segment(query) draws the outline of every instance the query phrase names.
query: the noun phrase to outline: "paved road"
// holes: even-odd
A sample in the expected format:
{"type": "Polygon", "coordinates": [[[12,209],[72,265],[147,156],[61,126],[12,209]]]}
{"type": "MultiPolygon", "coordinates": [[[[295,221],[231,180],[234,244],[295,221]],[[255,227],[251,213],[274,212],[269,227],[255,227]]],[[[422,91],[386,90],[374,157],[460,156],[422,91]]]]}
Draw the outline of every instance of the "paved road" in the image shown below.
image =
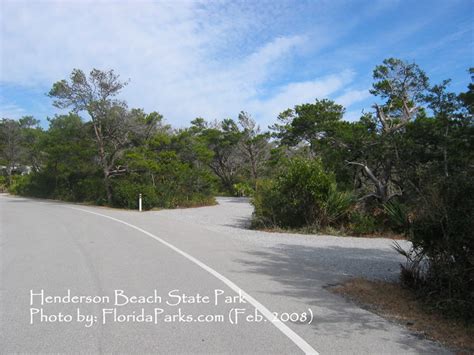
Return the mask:
{"type": "Polygon", "coordinates": [[[352,276],[386,279],[396,277],[400,260],[391,248],[391,240],[385,239],[342,238],[326,236],[302,236],[251,231],[244,229],[252,210],[245,199],[220,198],[217,206],[193,209],[141,213],[36,200],[0,195],[1,280],[0,289],[0,348],[2,352],[127,353],[285,353],[318,352],[322,354],[345,353],[377,354],[390,353],[440,353],[446,350],[407,331],[326,291],[324,287],[352,276]],[[305,314],[314,316],[310,323],[305,314]],[[278,322],[271,312],[278,313],[278,322]],[[83,321],[85,315],[94,317],[83,321]]]}

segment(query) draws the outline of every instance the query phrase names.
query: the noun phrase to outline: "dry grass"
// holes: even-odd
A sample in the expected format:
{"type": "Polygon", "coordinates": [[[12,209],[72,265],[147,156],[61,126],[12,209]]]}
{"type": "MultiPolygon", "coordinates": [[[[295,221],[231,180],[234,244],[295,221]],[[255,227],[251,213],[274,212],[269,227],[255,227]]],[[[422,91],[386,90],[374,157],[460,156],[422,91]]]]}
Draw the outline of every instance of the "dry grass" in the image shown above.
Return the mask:
{"type": "Polygon", "coordinates": [[[342,295],[358,303],[372,311],[384,317],[401,324],[429,339],[437,341],[456,351],[460,354],[470,354],[474,353],[474,326],[466,326],[463,322],[444,318],[426,307],[421,301],[416,299],[414,294],[409,290],[402,288],[398,283],[390,283],[378,281],[369,281],[364,279],[356,278],[345,283],[331,288],[332,292],[342,295]]]}

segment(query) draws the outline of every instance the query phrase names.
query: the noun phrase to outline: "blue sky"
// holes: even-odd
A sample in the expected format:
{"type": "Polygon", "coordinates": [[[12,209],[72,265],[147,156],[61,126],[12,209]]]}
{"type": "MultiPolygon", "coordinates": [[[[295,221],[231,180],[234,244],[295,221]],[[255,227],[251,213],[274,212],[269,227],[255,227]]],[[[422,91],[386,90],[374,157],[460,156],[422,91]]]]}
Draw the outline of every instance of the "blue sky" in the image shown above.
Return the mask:
{"type": "Polygon", "coordinates": [[[131,106],[162,113],[167,121],[176,127],[182,127],[198,116],[211,120],[237,116],[240,110],[248,111],[264,128],[275,121],[278,113],[287,108],[319,98],[330,98],[346,106],[346,120],[358,119],[362,109],[369,111],[374,100],[368,92],[373,68],[385,58],[394,57],[416,62],[425,70],[433,84],[451,77],[451,91],[464,91],[470,80],[467,69],[474,66],[473,28],[474,18],[474,4],[473,0],[417,1],[400,0],[344,1],[304,0],[242,1],[19,1],[0,0],[1,43],[0,82],[0,117],[18,118],[24,115],[32,115],[47,125],[46,117],[59,113],[46,95],[54,82],[67,77],[74,67],[88,71],[93,68],[114,69],[122,78],[132,80],[121,95],[131,106]]]}

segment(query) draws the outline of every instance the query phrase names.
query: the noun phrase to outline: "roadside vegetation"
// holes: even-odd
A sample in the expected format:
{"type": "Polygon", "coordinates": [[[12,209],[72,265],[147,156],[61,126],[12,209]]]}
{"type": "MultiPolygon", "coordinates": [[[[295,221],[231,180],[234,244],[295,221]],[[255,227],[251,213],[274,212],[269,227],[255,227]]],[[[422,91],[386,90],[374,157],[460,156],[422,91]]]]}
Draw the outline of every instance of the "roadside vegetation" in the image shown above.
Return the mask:
{"type": "Polygon", "coordinates": [[[2,168],[0,190],[22,195],[98,204],[132,209],[138,206],[138,195],[142,193],[144,209],[186,207],[213,204],[215,194],[250,196],[255,207],[253,227],[265,229],[295,229],[358,235],[368,235],[388,233],[404,235],[413,242],[412,250],[398,250],[408,258],[401,272],[402,283],[446,314],[472,322],[474,314],[474,129],[473,121],[474,83],[461,93],[449,92],[449,80],[432,85],[423,70],[416,64],[390,58],[374,69],[372,90],[374,105],[353,122],[343,121],[345,108],[329,99],[320,99],[284,110],[267,132],[262,130],[247,112],[241,112],[236,119],[226,118],[215,122],[196,117],[187,128],[172,128],[161,114],[129,107],[119,94],[127,84],[113,71],[92,70],[89,74],[75,68],[69,78],[54,83],[49,93],[56,107],[66,109],[70,113],[48,118],[49,127],[43,128],[38,120],[29,116],[16,120],[3,118],[0,123],[0,164],[2,168]]]}
{"type": "Polygon", "coordinates": [[[371,281],[364,279],[356,278],[339,285],[329,288],[330,291],[343,296],[374,313],[407,327],[411,331],[415,332],[418,336],[436,341],[450,348],[455,354],[472,354],[474,350],[474,324],[466,325],[462,319],[449,319],[440,315],[436,308],[417,297],[408,289],[399,286],[401,284],[378,281],[371,281]]]}

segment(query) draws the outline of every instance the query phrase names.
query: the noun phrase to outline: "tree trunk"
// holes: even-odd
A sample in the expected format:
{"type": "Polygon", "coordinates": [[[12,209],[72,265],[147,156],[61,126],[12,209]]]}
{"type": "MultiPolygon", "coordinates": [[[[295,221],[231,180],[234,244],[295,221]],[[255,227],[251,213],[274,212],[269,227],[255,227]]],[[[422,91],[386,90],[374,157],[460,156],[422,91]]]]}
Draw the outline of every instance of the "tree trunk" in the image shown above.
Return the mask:
{"type": "Polygon", "coordinates": [[[111,206],[113,201],[112,194],[112,192],[109,178],[107,172],[104,171],[104,186],[106,191],[107,201],[108,205],[111,206]]]}
{"type": "Polygon", "coordinates": [[[113,199],[112,190],[110,185],[109,174],[109,169],[107,161],[102,134],[102,132],[100,128],[94,120],[94,127],[98,149],[100,163],[102,167],[104,175],[104,186],[106,191],[107,203],[109,206],[112,205],[113,199]]]}
{"type": "Polygon", "coordinates": [[[392,196],[389,196],[388,192],[388,181],[389,173],[386,171],[385,173],[386,177],[385,181],[376,177],[372,170],[366,165],[361,163],[355,162],[351,162],[347,161],[348,164],[360,166],[362,167],[365,174],[372,182],[376,190],[376,193],[365,196],[366,197],[372,196],[377,198],[381,203],[385,203],[389,201],[392,196]]]}
{"type": "Polygon", "coordinates": [[[256,187],[258,176],[257,168],[257,164],[256,160],[252,157],[251,166],[251,175],[254,185],[254,187],[256,187]]]}
{"type": "Polygon", "coordinates": [[[8,180],[8,186],[11,186],[12,184],[12,170],[13,170],[11,165],[7,168],[8,180]]]}

